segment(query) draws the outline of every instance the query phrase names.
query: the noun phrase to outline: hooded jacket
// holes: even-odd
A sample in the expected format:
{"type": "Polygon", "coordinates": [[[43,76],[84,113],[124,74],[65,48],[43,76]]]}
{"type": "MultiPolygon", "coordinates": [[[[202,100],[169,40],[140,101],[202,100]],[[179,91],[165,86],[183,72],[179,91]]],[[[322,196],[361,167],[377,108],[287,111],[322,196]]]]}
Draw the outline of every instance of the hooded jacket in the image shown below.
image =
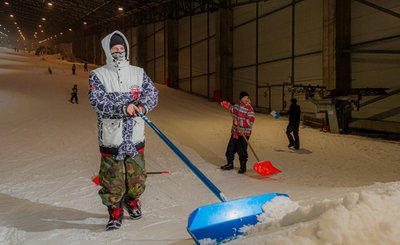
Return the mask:
{"type": "Polygon", "coordinates": [[[115,31],[102,39],[102,46],[106,56],[106,65],[96,69],[91,72],[89,78],[89,91],[88,96],[91,104],[97,113],[98,119],[98,138],[101,154],[104,156],[111,156],[117,160],[123,160],[127,155],[134,157],[140,152],[144,150],[145,137],[144,132],[144,121],[139,117],[132,117],[126,113],[127,106],[132,103],[143,107],[146,114],[150,111],[157,105],[158,99],[158,91],[143,69],[129,64],[129,46],[126,38],[120,31],[115,31]],[[125,40],[126,54],[126,59],[122,61],[114,60],[111,55],[110,48],[110,39],[115,34],[119,35],[125,40]]]}

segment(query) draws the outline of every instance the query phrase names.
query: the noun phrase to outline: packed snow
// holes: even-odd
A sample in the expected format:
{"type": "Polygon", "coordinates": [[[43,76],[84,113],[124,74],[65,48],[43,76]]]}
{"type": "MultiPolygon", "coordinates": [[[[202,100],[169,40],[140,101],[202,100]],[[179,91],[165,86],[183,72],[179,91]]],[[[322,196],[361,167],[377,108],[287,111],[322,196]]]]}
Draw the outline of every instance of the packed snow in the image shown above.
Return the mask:
{"type": "MultiPolygon", "coordinates": [[[[40,57],[0,48],[0,244],[178,244],[195,244],[186,230],[188,215],[198,207],[219,201],[150,128],[146,128],[146,171],[170,171],[168,175],[148,175],[146,190],[142,196],[143,219],[137,220],[124,219],[121,230],[109,232],[103,231],[109,216],[97,193],[100,188],[91,182],[91,178],[98,173],[100,155],[98,150],[96,116],[87,99],[87,87],[88,73],[83,71],[83,64],[77,63],[77,75],[72,75],[71,69],[72,63],[59,59],[55,56],[40,57]],[[71,87],[78,83],[79,104],[69,103],[71,87]],[[52,76],[48,72],[49,65],[53,72],[52,76]]],[[[247,235],[230,242],[230,244],[399,244],[400,214],[398,207],[400,200],[400,142],[347,135],[335,135],[304,127],[300,129],[301,150],[296,151],[287,149],[285,130],[287,122],[285,118],[276,119],[269,115],[257,113],[251,143],[261,159],[270,161],[283,172],[269,177],[262,177],[250,169],[245,175],[237,175],[238,159],[234,171],[222,171],[218,168],[225,163],[225,151],[230,135],[230,117],[219,105],[204,98],[157,84],[160,94],[158,107],[147,115],[153,122],[230,200],[273,192],[286,193],[291,198],[279,197],[263,205],[264,213],[259,216],[259,224],[242,228],[247,235]]],[[[249,169],[256,160],[249,149],[249,169]]]]}

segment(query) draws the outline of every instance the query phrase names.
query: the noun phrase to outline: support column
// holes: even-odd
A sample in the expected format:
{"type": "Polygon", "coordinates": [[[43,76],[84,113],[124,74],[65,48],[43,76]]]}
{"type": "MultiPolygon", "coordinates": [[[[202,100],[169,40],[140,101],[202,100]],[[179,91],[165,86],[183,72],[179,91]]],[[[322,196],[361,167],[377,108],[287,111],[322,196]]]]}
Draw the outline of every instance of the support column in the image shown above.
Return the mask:
{"type": "Polygon", "coordinates": [[[214,100],[220,102],[218,101],[224,100],[233,101],[233,60],[232,56],[233,50],[233,34],[232,30],[233,22],[233,14],[232,10],[220,8],[216,13],[216,36],[215,40],[216,42],[215,46],[216,54],[216,76],[216,82],[214,94],[214,100]]]}
{"type": "Polygon", "coordinates": [[[147,69],[146,65],[147,55],[147,38],[146,40],[147,33],[147,29],[146,25],[142,25],[137,27],[137,46],[136,44],[137,52],[137,65],[140,67],[144,68],[145,70],[147,69]]]}
{"type": "Polygon", "coordinates": [[[351,1],[345,0],[324,0],[323,7],[324,12],[323,17],[323,84],[329,89],[344,89],[351,88],[351,54],[343,52],[344,49],[349,49],[351,42],[351,1]]]}
{"type": "Polygon", "coordinates": [[[179,87],[179,60],[178,49],[179,41],[178,20],[167,19],[166,22],[166,33],[165,31],[166,39],[165,37],[166,43],[166,52],[167,72],[167,86],[178,89],[179,87]]]}

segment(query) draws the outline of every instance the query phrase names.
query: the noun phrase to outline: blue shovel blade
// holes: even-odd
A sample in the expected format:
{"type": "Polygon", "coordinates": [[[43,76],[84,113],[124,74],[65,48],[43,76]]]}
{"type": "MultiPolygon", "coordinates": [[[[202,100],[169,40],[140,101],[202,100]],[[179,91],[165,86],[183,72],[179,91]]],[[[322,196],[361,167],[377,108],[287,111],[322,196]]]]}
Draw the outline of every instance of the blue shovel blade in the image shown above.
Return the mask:
{"type": "Polygon", "coordinates": [[[191,213],[189,217],[187,230],[191,235],[194,240],[198,243],[203,239],[209,239],[213,240],[217,243],[226,242],[244,234],[238,230],[245,225],[254,225],[258,223],[257,216],[263,212],[262,205],[268,201],[271,201],[274,197],[281,196],[288,196],[287,194],[273,193],[259,195],[220,203],[203,206],[198,208],[191,213]]]}

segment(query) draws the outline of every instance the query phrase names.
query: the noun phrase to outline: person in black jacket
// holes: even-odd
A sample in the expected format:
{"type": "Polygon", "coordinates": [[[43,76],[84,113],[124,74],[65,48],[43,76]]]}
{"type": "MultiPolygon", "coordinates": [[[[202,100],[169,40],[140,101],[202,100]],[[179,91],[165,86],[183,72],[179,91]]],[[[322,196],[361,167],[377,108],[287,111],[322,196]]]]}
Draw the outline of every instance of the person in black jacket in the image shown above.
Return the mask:
{"type": "Polygon", "coordinates": [[[299,105],[297,105],[297,100],[294,98],[291,99],[291,104],[289,110],[286,112],[282,112],[281,115],[285,115],[285,114],[289,115],[289,123],[287,127],[286,132],[289,142],[288,148],[293,147],[297,150],[299,149],[300,145],[299,136],[299,132],[300,120],[301,110],[299,105]],[[293,137],[292,135],[293,132],[293,137]]]}
{"type": "Polygon", "coordinates": [[[72,89],[71,93],[71,97],[70,102],[73,103],[74,103],[73,100],[75,100],[75,103],[78,104],[78,99],[77,95],[78,91],[77,85],[75,84],[72,89]]]}
{"type": "Polygon", "coordinates": [[[74,63],[72,66],[72,74],[75,75],[76,67],[76,66],[74,63]]]}

